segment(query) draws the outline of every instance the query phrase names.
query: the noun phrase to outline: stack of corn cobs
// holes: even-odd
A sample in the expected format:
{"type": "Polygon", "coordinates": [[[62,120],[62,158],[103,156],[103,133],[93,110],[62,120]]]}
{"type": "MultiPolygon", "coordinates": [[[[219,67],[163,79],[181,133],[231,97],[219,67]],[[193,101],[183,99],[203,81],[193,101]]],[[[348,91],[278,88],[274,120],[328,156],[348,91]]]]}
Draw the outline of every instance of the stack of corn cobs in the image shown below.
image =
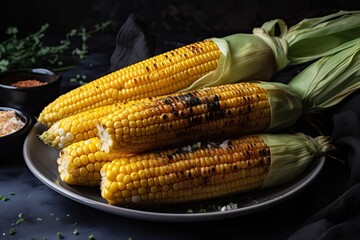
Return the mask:
{"type": "Polygon", "coordinates": [[[311,136],[300,133],[291,134],[281,130],[291,126],[304,114],[310,115],[315,112],[334,106],[359,88],[360,13],[342,11],[328,16],[303,20],[289,29],[281,19],[267,22],[260,28],[256,28],[252,34],[237,34],[221,38],[211,38],[173,50],[116,71],[66,93],[47,106],[37,120],[49,128],[39,136],[43,142],[59,150],[58,168],[61,179],[66,183],[76,185],[100,186],[101,196],[111,204],[124,206],[165,204],[198,201],[283,184],[299,176],[312,160],[324,155],[333,148],[328,136],[311,136]],[[312,61],[310,65],[298,74],[287,84],[269,81],[274,73],[290,65],[305,63],[312,61]],[[281,32],[279,36],[274,35],[277,26],[281,32]]]}

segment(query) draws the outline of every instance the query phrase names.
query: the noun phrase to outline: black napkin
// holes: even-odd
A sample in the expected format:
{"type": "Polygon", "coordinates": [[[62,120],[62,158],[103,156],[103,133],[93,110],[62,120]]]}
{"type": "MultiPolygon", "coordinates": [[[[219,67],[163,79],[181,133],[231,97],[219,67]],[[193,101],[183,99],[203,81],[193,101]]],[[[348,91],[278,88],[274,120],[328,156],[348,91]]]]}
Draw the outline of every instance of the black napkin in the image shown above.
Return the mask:
{"type": "Polygon", "coordinates": [[[125,23],[121,27],[117,35],[116,42],[116,46],[114,52],[112,53],[110,71],[114,71],[159,54],[167,51],[173,49],[177,48],[184,45],[186,43],[170,41],[156,36],[148,31],[148,27],[146,23],[140,18],[134,14],[130,14],[128,18],[125,23]]]}
{"type": "MultiPolygon", "coordinates": [[[[325,239],[329,240],[342,239],[360,239],[360,93],[355,93],[343,102],[329,112],[333,122],[333,126],[331,135],[333,139],[334,143],[338,150],[337,156],[343,160],[349,169],[348,190],[331,203],[315,214],[288,239],[293,240],[306,240],[315,239],[320,240],[325,239]]],[[[344,179],[339,179],[339,181],[344,181],[344,179]]],[[[338,176],[331,176],[335,178],[338,176]]]]}
{"type": "Polygon", "coordinates": [[[114,52],[112,53],[110,71],[114,71],[122,68],[132,64],[141,60],[147,59],[155,54],[155,37],[147,31],[147,26],[141,19],[136,17],[135,15],[131,14],[126,21],[122,26],[117,34],[116,45],[114,52]]]}

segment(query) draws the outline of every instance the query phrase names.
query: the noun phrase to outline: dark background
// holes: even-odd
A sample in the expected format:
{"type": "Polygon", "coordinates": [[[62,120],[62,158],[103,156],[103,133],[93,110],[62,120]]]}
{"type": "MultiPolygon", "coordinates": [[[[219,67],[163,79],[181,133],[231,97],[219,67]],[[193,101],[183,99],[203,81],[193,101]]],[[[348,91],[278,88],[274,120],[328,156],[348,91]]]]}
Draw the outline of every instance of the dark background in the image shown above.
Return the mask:
{"type": "Polygon", "coordinates": [[[351,0],[337,0],[317,1],[311,0],[293,1],[275,0],[271,1],[249,0],[225,0],[217,1],[197,0],[184,0],[180,1],[172,0],[131,1],[127,0],[72,0],[54,1],[34,0],[30,1],[22,0],[12,0],[2,4],[0,11],[0,31],[2,38],[8,26],[17,26],[21,32],[27,33],[36,31],[44,23],[50,23],[49,36],[61,36],[71,29],[81,26],[89,27],[102,21],[113,20],[116,25],[111,29],[115,32],[122,25],[130,13],[135,13],[146,21],[149,25],[151,32],[158,34],[185,35],[192,36],[207,36],[220,35],[239,32],[250,32],[253,27],[259,26],[265,21],[276,18],[283,18],[290,26],[306,17],[312,17],[321,16],[341,10],[353,10],[360,7],[359,1],[351,0]]]}

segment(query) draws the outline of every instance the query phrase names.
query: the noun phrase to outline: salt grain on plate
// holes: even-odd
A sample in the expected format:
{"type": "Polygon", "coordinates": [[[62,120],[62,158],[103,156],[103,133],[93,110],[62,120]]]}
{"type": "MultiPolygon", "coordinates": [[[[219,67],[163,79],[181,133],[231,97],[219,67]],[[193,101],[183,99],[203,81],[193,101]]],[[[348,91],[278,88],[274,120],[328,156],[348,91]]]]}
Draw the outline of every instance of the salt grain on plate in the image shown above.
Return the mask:
{"type": "Polygon", "coordinates": [[[224,142],[220,144],[220,147],[223,149],[227,149],[229,145],[229,140],[225,140],[224,142]]]}
{"type": "Polygon", "coordinates": [[[222,212],[232,210],[234,210],[238,208],[237,204],[235,203],[230,202],[230,203],[225,206],[218,206],[218,210],[222,212]]]}

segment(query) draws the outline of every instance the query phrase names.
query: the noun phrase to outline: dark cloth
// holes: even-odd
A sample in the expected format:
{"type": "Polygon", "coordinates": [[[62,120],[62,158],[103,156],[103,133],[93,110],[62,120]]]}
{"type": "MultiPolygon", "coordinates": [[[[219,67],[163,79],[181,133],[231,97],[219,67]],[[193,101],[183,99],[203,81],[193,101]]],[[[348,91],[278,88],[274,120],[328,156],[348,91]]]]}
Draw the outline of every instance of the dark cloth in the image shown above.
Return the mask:
{"type": "Polygon", "coordinates": [[[174,42],[164,39],[162,39],[149,32],[147,24],[140,18],[134,14],[130,14],[126,22],[122,26],[117,34],[116,45],[114,52],[112,53],[110,70],[111,72],[124,67],[128,66],[137,62],[151,57],[159,54],[166,51],[177,48],[185,44],[182,42],[174,42]]]}
{"type": "Polygon", "coordinates": [[[136,17],[132,13],[124,24],[120,29],[117,35],[116,43],[116,47],[111,57],[111,62],[110,71],[114,71],[130,65],[138,61],[143,60],[155,55],[155,50],[156,44],[155,37],[147,31],[147,26],[141,19],[136,17]]]}
{"type": "MultiPolygon", "coordinates": [[[[341,156],[349,168],[349,181],[346,192],[340,196],[330,204],[322,209],[305,222],[303,226],[289,238],[290,240],[331,239],[360,239],[360,150],[360,94],[356,93],[338,107],[331,111],[333,123],[332,136],[335,145],[338,149],[341,156]]],[[[337,176],[331,176],[336,178],[337,176]]]]}

